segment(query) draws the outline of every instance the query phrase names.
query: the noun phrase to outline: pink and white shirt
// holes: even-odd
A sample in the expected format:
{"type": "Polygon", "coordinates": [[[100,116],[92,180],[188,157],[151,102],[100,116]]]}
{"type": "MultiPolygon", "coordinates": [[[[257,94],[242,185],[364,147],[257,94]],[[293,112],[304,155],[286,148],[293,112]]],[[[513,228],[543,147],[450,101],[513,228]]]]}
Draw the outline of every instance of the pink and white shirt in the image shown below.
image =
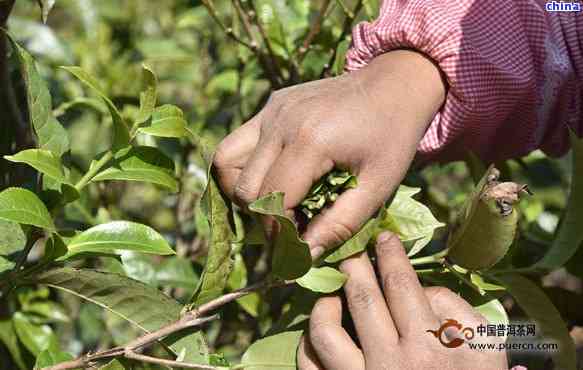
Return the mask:
{"type": "Polygon", "coordinates": [[[379,17],[373,23],[363,22],[354,27],[352,45],[347,55],[346,71],[352,71],[363,67],[379,54],[399,48],[410,48],[424,53],[438,64],[445,76],[449,86],[445,103],[435,117],[419,146],[418,153],[421,161],[463,159],[469,149],[488,162],[526,155],[532,150],[541,149],[549,155],[558,156],[564,154],[569,148],[568,126],[583,137],[583,12],[548,12],[545,8],[545,0],[384,0],[379,17]]]}

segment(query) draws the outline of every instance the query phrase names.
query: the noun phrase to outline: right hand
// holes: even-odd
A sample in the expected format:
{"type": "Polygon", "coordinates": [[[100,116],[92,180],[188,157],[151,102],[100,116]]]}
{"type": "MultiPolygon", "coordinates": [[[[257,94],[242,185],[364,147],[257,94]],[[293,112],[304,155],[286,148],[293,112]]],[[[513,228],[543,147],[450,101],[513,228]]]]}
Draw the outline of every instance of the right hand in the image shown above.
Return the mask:
{"type": "Polygon", "coordinates": [[[302,339],[298,351],[298,366],[300,370],[407,370],[416,369],[439,370],[508,370],[506,355],[502,345],[504,338],[495,336],[480,337],[475,329],[480,325],[487,325],[488,321],[468,303],[455,293],[443,287],[431,287],[425,288],[421,285],[400,241],[396,235],[384,232],[379,236],[376,247],[379,282],[366,251],[341,262],[339,269],[349,277],[343,288],[346,295],[347,304],[359,341],[358,347],[342,325],[342,302],[339,296],[328,296],[319,299],[310,314],[310,328],[302,339]],[[490,345],[492,349],[479,351],[470,348],[459,329],[449,326],[442,331],[437,329],[448,319],[456,320],[461,326],[473,329],[475,342],[490,345]],[[447,344],[459,345],[454,348],[445,347],[429,330],[433,330],[447,344]]]}
{"type": "Polygon", "coordinates": [[[285,193],[285,208],[289,211],[302,201],[315,181],[335,167],[346,169],[358,177],[358,186],[343,193],[330,209],[326,210],[311,221],[303,237],[308,243],[314,256],[347,240],[373,215],[392,194],[403,178],[413,158],[419,143],[428,125],[443,102],[445,90],[438,68],[424,56],[412,51],[399,50],[376,57],[366,68],[342,76],[315,81],[279,90],[272,95],[266,105],[256,116],[225,138],[219,146],[214,160],[220,184],[224,192],[243,207],[267,193],[281,191],[285,193]]]}

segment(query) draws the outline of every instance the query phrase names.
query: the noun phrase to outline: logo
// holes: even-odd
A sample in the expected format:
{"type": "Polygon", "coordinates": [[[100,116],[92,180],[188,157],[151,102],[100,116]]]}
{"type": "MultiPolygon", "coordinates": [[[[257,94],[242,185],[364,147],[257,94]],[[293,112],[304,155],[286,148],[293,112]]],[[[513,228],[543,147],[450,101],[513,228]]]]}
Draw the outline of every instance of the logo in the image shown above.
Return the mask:
{"type": "Polygon", "coordinates": [[[430,333],[446,348],[457,348],[466,343],[468,349],[482,351],[501,351],[534,352],[541,351],[550,352],[559,350],[559,344],[552,341],[541,341],[536,332],[536,324],[526,322],[522,323],[494,324],[480,324],[475,327],[464,327],[464,325],[455,319],[447,319],[437,330],[425,330],[430,333]]]}
{"type": "Polygon", "coordinates": [[[463,325],[456,320],[452,319],[448,319],[436,330],[425,330],[434,335],[439,341],[442,345],[448,348],[456,348],[462,345],[466,340],[470,340],[474,338],[474,329],[469,327],[463,327],[463,325]],[[457,329],[457,332],[463,334],[464,339],[457,337],[448,342],[445,334],[445,330],[450,329],[457,329]]]}
{"type": "Polygon", "coordinates": [[[579,2],[575,1],[571,2],[567,1],[549,1],[545,4],[545,8],[547,12],[581,12],[583,6],[579,2]]]}

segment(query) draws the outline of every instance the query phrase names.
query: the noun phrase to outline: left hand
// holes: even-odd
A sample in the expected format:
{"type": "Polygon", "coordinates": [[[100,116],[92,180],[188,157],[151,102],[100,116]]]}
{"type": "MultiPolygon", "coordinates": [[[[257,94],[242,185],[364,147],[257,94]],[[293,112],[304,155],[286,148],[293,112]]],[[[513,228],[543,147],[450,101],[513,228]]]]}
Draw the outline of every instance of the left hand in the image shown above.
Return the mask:
{"type": "MultiPolygon", "coordinates": [[[[446,319],[455,319],[465,327],[475,328],[481,324],[486,325],[487,321],[464,300],[444,287],[422,287],[398,237],[389,233],[379,235],[376,248],[382,291],[377,281],[373,267],[365,252],[342,262],[340,268],[349,277],[344,287],[350,311],[360,343],[360,349],[342,327],[342,303],[338,296],[321,297],[311,313],[309,335],[303,337],[298,352],[298,367],[302,370],[313,370],[428,369],[454,370],[476,369],[503,370],[508,369],[504,350],[480,351],[472,350],[465,343],[456,348],[445,347],[428,330],[437,330],[446,319]]],[[[459,336],[459,331],[454,329],[443,334],[450,341],[459,336]]]]}

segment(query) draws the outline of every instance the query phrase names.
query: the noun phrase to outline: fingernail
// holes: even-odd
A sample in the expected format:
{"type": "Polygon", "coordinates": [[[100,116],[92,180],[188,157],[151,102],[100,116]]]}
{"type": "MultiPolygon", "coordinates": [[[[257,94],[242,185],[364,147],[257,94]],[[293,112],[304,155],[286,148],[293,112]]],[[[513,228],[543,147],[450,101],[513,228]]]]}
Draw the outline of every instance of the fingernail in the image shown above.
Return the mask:
{"type": "Polygon", "coordinates": [[[387,242],[394,237],[394,234],[390,232],[386,231],[379,234],[379,236],[377,238],[377,243],[383,243],[387,242]]]}
{"type": "Polygon", "coordinates": [[[324,248],[320,246],[316,246],[310,250],[312,258],[312,259],[316,259],[323,255],[325,251],[325,249],[324,248]]]}

